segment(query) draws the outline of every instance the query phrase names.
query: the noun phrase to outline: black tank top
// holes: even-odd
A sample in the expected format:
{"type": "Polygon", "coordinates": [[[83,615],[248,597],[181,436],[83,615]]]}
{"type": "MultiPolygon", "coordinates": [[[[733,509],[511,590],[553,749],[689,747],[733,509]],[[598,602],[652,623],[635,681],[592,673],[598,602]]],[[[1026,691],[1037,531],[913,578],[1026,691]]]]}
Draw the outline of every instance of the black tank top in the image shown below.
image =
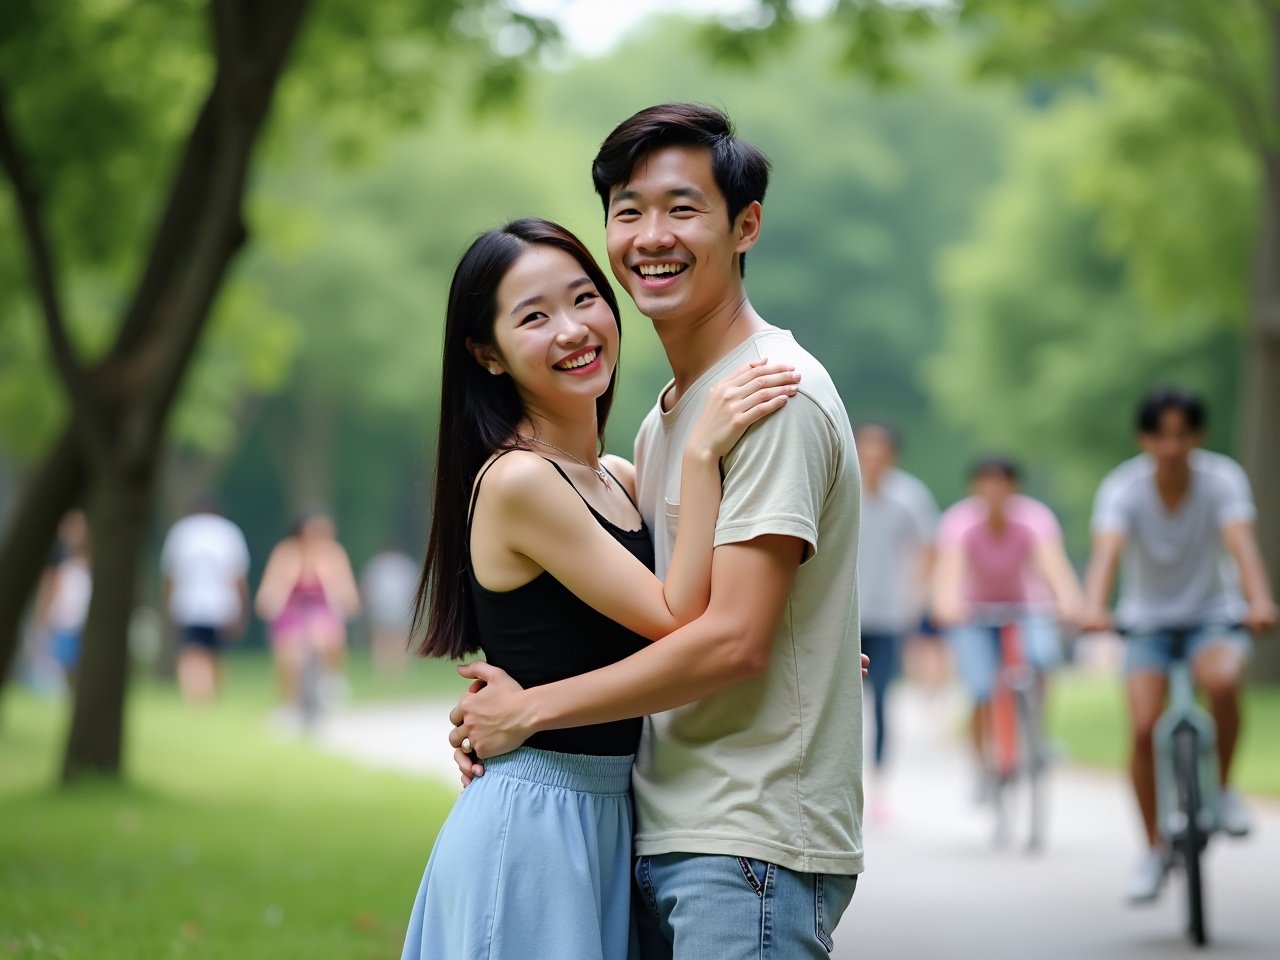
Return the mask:
{"type": "MultiPolygon", "coordinates": [[[[510,591],[489,591],[477,581],[470,559],[471,528],[481,481],[496,458],[479,475],[472,495],[467,524],[467,567],[471,585],[480,646],[487,661],[503,670],[526,689],[581,674],[618,662],[647,645],[648,641],[590,607],[545,570],[531,581],[510,591]]],[[[640,717],[602,724],[539,732],[528,739],[527,746],[558,752],[595,755],[624,755],[636,752],[643,722],[640,717]]],[[[609,534],[651,570],[655,568],[654,546],[642,518],[640,530],[625,531],[604,518],[582,497],[588,509],[609,534]]],[[[574,485],[558,464],[547,459],[567,483],[574,485]]]]}

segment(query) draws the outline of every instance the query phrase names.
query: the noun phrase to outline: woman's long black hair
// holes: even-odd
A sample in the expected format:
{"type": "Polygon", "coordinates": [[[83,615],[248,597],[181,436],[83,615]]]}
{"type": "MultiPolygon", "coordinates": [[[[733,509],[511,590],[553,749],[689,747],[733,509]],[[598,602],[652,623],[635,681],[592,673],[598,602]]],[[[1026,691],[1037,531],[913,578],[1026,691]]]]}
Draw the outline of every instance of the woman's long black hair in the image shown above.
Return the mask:
{"type": "MultiPolygon", "coordinates": [[[[477,346],[493,345],[499,283],[523,252],[536,243],[565,251],[577,261],[611,309],[621,332],[619,309],[613,289],[586,247],[567,229],[544,219],[524,218],[480,235],[468,248],[454,272],[448,301],[442,358],[440,417],[435,465],[433,511],[425,561],[417,592],[411,636],[425,624],[426,631],[417,653],[429,657],[460,658],[479,649],[467,565],[468,550],[467,531],[472,488],[480,468],[495,451],[513,446],[513,436],[525,412],[512,377],[490,375],[468,349],[468,341],[477,346]]],[[[617,379],[617,364],[607,390],[596,400],[597,427],[601,445],[617,379]]]]}

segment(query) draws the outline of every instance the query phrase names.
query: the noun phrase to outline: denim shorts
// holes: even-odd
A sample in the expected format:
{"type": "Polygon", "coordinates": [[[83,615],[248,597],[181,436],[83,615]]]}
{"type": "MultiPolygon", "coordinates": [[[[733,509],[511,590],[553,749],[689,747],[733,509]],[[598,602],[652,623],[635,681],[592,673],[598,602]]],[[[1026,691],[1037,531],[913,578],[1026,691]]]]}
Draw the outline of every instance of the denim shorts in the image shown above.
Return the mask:
{"type": "MultiPolygon", "coordinates": [[[[957,671],[973,700],[982,704],[991,698],[1000,662],[1000,627],[981,623],[972,623],[949,629],[947,633],[952,646],[957,671]]],[[[1019,619],[1022,648],[1027,661],[1039,671],[1046,672],[1058,666],[1062,659],[1060,640],[1057,626],[1051,618],[1042,614],[1028,614],[1019,619]]]]}
{"type": "Polygon", "coordinates": [[[223,648],[222,632],[218,627],[210,626],[187,625],[182,628],[182,641],[184,645],[202,648],[214,654],[220,653],[223,648]]]}
{"type": "Polygon", "coordinates": [[[730,855],[677,853],[637,857],[635,867],[636,893],[632,902],[641,960],[820,960],[829,956],[833,946],[832,934],[854,895],[857,876],[802,873],[754,859],[730,855]]]}
{"type": "MultiPolygon", "coordinates": [[[[1125,638],[1124,671],[1126,675],[1141,673],[1167,673],[1172,663],[1173,636],[1167,629],[1147,632],[1130,632],[1125,638]]],[[[1188,663],[1193,663],[1200,654],[1213,646],[1224,645],[1238,649],[1247,660],[1252,653],[1253,641],[1248,632],[1237,627],[1210,625],[1196,630],[1189,635],[1186,651],[1188,663]]]]}

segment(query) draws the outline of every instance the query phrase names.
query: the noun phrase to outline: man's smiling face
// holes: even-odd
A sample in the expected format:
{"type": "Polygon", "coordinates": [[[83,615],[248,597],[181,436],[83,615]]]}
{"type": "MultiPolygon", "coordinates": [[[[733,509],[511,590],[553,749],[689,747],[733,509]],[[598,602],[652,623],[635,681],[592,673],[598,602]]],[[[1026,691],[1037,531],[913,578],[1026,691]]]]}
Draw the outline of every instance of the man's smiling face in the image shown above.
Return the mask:
{"type": "Polygon", "coordinates": [[[701,147],[671,146],[653,151],[637,163],[629,180],[611,190],[606,229],[606,243],[613,273],[635,302],[639,310],[656,323],[701,319],[734,296],[741,287],[736,256],[751,246],[755,238],[743,239],[741,224],[746,211],[732,224],[729,219],[726,201],[714,179],[710,150],[701,147]]]}

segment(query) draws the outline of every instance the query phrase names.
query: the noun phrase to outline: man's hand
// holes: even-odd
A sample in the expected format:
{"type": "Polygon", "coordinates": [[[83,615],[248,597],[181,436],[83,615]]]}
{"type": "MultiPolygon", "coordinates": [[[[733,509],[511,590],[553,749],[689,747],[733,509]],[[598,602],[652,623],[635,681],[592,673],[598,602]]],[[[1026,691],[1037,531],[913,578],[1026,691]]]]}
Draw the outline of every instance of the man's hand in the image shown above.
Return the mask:
{"type": "Polygon", "coordinates": [[[868,655],[864,653],[860,654],[861,662],[861,674],[863,678],[867,677],[870,663],[870,659],[868,655]]]}
{"type": "Polygon", "coordinates": [[[1278,620],[1278,613],[1276,604],[1269,600],[1250,602],[1244,623],[1251,633],[1262,633],[1275,627],[1278,620]]]}
{"type": "MultiPolygon", "coordinates": [[[[450,721],[455,725],[449,736],[451,746],[482,759],[506,753],[518,748],[536,731],[528,714],[524,689],[502,670],[482,661],[459,665],[456,671],[463,677],[482,682],[482,687],[472,686],[450,713],[450,721]]],[[[468,774],[459,761],[459,766],[465,780],[468,774]]]]}

